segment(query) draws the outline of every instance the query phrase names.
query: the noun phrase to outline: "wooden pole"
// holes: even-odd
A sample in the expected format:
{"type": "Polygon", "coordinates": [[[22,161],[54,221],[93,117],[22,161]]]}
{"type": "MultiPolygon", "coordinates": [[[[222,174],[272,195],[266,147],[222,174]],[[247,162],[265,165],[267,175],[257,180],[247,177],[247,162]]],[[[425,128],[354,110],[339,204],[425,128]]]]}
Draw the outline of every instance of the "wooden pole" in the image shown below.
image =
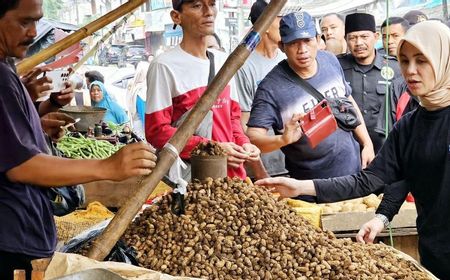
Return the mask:
{"type": "Polygon", "coordinates": [[[39,64],[45,61],[51,57],[63,51],[74,44],[93,34],[93,33],[119,18],[129,13],[147,1],[148,0],[129,0],[129,1],[94,21],[81,28],[63,39],[57,42],[48,48],[20,62],[17,66],[17,72],[19,75],[23,75],[39,64]]]}
{"type": "Polygon", "coordinates": [[[129,18],[134,14],[132,12],[124,17],[109,31],[89,50],[89,52],[82,57],[73,68],[73,71],[75,71],[81,67],[97,50],[101,44],[102,44],[115,32],[116,32],[119,27],[127,22],[129,18]]]}
{"type": "Polygon", "coordinates": [[[447,0],[442,0],[443,14],[444,20],[445,22],[443,23],[447,23],[448,20],[450,20],[448,12],[448,7],[447,0]]]}
{"type": "MultiPolygon", "coordinates": [[[[219,95],[256,46],[259,41],[257,39],[259,35],[266,31],[279,13],[287,0],[272,0],[254,25],[252,31],[248,33],[244,40],[230,55],[210,85],[168,143],[178,151],[182,151],[188,139],[192,136],[196,129],[219,95]]],[[[158,161],[156,166],[152,173],[138,182],[138,189],[134,195],[122,206],[108,226],[92,245],[87,257],[98,260],[103,260],[109,253],[111,249],[123,234],[128,226],[159,182],[167,172],[177,158],[177,154],[166,146],[161,151],[158,157],[158,161]]]]}

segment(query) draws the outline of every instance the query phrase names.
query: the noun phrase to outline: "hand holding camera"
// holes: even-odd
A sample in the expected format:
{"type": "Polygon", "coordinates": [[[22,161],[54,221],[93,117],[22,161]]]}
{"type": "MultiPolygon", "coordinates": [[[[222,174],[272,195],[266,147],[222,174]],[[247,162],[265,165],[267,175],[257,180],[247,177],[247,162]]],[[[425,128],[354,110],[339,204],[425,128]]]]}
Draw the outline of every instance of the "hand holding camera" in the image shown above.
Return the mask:
{"type": "Polygon", "coordinates": [[[51,93],[58,93],[63,91],[67,86],[67,82],[69,82],[70,71],[68,70],[59,69],[51,71],[45,72],[44,71],[44,76],[45,76],[51,79],[52,86],[51,93]]]}

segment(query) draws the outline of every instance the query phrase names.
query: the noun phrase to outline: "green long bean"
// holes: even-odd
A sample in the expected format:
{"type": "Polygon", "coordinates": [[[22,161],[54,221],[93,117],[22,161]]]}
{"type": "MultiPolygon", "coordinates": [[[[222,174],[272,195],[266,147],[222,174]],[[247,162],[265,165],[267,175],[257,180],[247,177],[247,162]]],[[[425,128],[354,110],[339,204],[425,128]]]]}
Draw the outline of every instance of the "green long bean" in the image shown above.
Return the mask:
{"type": "Polygon", "coordinates": [[[82,136],[78,137],[74,137],[66,135],[57,143],[57,147],[67,158],[82,159],[104,159],[109,157],[119,150],[119,149],[125,145],[122,144],[114,145],[107,141],[103,140],[98,140],[82,136]]]}

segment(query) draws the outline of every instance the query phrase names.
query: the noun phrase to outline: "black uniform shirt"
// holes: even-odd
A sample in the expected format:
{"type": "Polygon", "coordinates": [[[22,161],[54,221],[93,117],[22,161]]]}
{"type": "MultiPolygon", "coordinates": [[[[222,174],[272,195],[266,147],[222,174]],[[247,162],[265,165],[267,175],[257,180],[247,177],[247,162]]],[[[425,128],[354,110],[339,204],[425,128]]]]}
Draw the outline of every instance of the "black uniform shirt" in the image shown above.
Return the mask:
{"type": "Polygon", "coordinates": [[[382,104],[384,104],[385,96],[387,91],[386,87],[386,83],[390,84],[390,81],[400,76],[400,70],[397,62],[395,58],[388,56],[384,56],[376,52],[376,56],[372,65],[368,66],[362,66],[357,63],[352,54],[344,54],[337,57],[343,69],[346,80],[352,88],[352,95],[360,109],[374,146],[376,152],[379,150],[383,142],[383,136],[378,134],[375,129],[382,104]]]}

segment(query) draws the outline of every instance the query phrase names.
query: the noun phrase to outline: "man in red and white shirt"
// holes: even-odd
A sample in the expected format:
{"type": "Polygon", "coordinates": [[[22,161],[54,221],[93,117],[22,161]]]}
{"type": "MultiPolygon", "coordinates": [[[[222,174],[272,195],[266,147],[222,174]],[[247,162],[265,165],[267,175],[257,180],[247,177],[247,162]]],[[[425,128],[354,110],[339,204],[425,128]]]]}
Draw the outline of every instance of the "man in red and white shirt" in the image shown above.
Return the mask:
{"type": "MultiPolygon", "coordinates": [[[[214,23],[217,12],[214,0],[172,0],[173,8],[171,15],[174,24],[182,26],[183,38],[179,46],[158,56],[152,61],[147,74],[147,108],[145,124],[146,139],[157,148],[162,148],[176,131],[175,123],[189,110],[194,106],[207,88],[210,66],[210,61],[207,54],[206,37],[214,33],[214,23]]],[[[211,109],[212,113],[212,123],[211,140],[217,141],[226,151],[228,155],[228,176],[238,176],[242,178],[246,176],[243,163],[247,161],[258,161],[260,152],[258,148],[252,144],[242,130],[240,119],[241,112],[233,79],[225,88],[211,109]]],[[[180,155],[182,159],[189,159],[191,150],[198,144],[210,139],[199,135],[194,135],[188,141],[180,155]]],[[[213,54],[215,72],[217,73],[225,61],[226,54],[211,49],[207,51],[213,54]]]]}

